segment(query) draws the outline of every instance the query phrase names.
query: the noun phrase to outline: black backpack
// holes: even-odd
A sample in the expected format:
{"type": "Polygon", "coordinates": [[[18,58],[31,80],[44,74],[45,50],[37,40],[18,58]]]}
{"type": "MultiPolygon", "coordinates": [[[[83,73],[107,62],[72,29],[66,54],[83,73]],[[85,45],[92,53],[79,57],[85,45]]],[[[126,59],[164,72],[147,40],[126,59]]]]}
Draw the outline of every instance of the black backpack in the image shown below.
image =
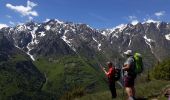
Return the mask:
{"type": "Polygon", "coordinates": [[[117,81],[120,79],[121,75],[121,70],[119,68],[115,68],[115,71],[114,80],[117,81]]]}

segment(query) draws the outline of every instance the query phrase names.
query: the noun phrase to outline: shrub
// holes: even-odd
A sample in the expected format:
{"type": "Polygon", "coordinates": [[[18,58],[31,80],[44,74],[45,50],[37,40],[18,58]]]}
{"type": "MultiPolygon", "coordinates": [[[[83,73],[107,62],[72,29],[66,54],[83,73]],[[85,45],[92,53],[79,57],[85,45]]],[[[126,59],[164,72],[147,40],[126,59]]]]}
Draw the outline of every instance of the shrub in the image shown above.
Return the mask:
{"type": "Polygon", "coordinates": [[[152,72],[152,74],[155,79],[162,80],[170,80],[170,59],[168,59],[164,60],[164,61],[160,63],[155,66],[152,72]]]}

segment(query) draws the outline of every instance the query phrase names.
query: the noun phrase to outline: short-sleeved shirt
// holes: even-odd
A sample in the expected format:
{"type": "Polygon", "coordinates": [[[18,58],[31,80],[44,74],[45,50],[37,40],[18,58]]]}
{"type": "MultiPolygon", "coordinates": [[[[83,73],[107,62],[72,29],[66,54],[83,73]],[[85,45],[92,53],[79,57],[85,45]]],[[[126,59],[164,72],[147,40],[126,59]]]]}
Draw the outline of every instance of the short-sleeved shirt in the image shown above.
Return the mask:
{"type": "Polygon", "coordinates": [[[107,76],[109,80],[109,82],[113,82],[114,81],[114,77],[115,71],[113,67],[109,68],[107,76]]]}
{"type": "Polygon", "coordinates": [[[128,58],[127,59],[124,64],[124,65],[129,64],[130,64],[130,69],[127,71],[125,71],[125,75],[135,75],[135,69],[134,71],[135,67],[134,69],[135,65],[135,62],[133,56],[131,56],[128,58]]]}

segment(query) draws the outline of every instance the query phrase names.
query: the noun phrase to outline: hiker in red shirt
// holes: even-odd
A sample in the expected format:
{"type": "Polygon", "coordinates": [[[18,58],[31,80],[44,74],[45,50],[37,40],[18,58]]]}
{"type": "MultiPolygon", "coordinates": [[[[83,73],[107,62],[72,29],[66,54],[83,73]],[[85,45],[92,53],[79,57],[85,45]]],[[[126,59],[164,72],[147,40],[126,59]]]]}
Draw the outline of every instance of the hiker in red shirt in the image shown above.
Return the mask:
{"type": "Polygon", "coordinates": [[[114,77],[115,73],[115,66],[111,63],[113,62],[107,62],[107,65],[109,69],[108,68],[108,72],[106,71],[104,67],[102,67],[103,70],[108,78],[109,83],[108,81],[109,85],[109,88],[111,92],[112,96],[112,98],[116,98],[117,94],[116,95],[115,81],[114,77]]]}

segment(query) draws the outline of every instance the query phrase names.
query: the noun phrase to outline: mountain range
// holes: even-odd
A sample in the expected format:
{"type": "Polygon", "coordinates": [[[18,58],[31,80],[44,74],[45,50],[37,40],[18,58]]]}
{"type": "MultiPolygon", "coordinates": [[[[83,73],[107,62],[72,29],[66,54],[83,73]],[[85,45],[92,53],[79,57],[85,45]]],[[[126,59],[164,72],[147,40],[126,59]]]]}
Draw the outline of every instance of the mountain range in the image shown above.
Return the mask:
{"type": "Polygon", "coordinates": [[[41,23],[33,22],[33,21],[11,27],[8,27],[0,29],[0,59],[1,75],[2,79],[0,84],[4,92],[0,94],[2,98],[26,98],[36,97],[28,94],[34,92],[39,93],[35,95],[41,95],[46,94],[51,95],[52,98],[59,98],[64,92],[73,88],[77,86],[85,88],[85,90],[89,92],[96,91],[102,89],[106,87],[106,82],[103,80],[100,68],[98,65],[100,64],[104,65],[106,61],[112,61],[117,67],[121,67],[124,61],[123,52],[129,49],[133,50],[133,52],[140,52],[143,56],[145,70],[152,68],[155,63],[158,63],[165,59],[170,57],[170,23],[165,22],[153,21],[148,21],[140,23],[134,24],[122,24],[111,29],[97,29],[93,28],[88,25],[79,23],[66,22],[60,21],[56,19],[52,19],[41,23]],[[7,81],[11,84],[6,84],[7,81]],[[42,92],[36,92],[38,91],[44,91],[42,92]],[[13,84],[15,87],[14,89],[13,84]]]}

